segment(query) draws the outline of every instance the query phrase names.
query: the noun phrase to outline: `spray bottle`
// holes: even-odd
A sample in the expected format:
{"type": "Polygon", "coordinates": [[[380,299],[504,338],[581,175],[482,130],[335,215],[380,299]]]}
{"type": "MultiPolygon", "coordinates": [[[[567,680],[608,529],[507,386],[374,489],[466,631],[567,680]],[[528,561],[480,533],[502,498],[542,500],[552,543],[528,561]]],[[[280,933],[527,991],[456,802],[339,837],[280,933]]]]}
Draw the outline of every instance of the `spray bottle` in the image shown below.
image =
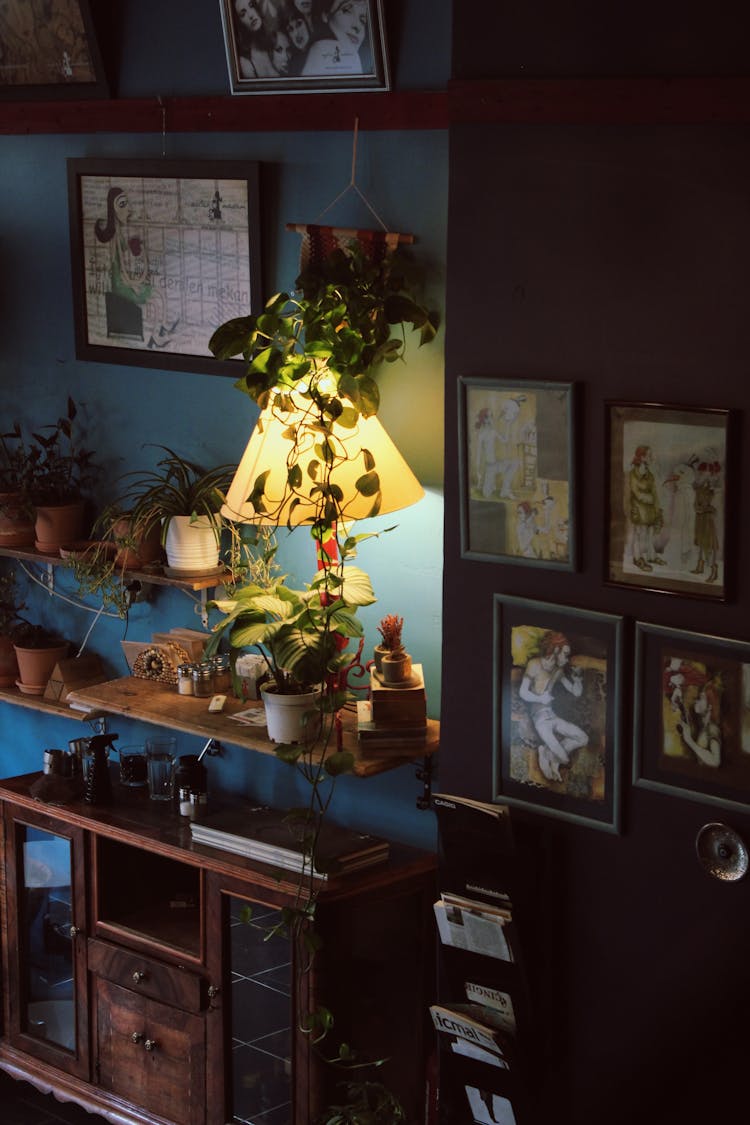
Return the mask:
{"type": "Polygon", "coordinates": [[[96,805],[110,805],[113,801],[112,785],[108,765],[108,751],[113,741],[120,736],[116,734],[101,734],[93,736],[90,740],[89,751],[94,756],[86,782],[84,794],[84,801],[89,804],[96,805]]]}

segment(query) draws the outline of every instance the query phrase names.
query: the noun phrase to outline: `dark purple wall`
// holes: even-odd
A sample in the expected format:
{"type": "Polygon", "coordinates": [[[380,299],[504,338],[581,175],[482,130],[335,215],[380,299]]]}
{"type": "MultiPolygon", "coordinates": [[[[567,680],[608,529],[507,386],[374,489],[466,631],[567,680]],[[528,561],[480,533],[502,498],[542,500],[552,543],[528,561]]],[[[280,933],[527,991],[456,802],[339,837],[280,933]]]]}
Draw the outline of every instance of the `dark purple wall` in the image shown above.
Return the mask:
{"type": "MultiPolygon", "coordinates": [[[[750,880],[725,885],[707,876],[695,857],[698,828],[715,819],[731,824],[750,844],[750,815],[632,787],[633,627],[635,620],[750,641],[749,530],[742,514],[747,493],[749,380],[750,134],[743,126],[465,125],[452,128],[447,313],[444,671],[440,788],[488,800],[492,792],[492,595],[514,595],[623,615],[625,626],[624,692],[620,717],[623,754],[623,827],[619,837],[514,809],[513,819],[522,825],[531,870],[525,923],[536,1032],[534,1081],[543,1125],[623,1125],[627,1122],[704,1123],[729,1120],[729,1106],[744,1103],[750,1031],[748,1019],[750,880]],[[608,398],[718,407],[736,410],[739,474],[728,522],[737,581],[728,604],[613,587],[604,584],[604,403],[608,398]],[[460,558],[456,382],[460,375],[574,381],[580,392],[578,520],[582,539],[577,573],[563,573],[460,558]]],[[[454,76],[500,78],[533,54],[532,13],[542,41],[535,57],[549,73],[667,73],[690,56],[695,74],[715,62],[715,73],[732,72],[734,47],[726,7],[666,25],[632,5],[606,45],[596,26],[589,42],[585,15],[602,11],[599,5],[541,6],[506,8],[483,1],[454,6],[454,76]]]]}

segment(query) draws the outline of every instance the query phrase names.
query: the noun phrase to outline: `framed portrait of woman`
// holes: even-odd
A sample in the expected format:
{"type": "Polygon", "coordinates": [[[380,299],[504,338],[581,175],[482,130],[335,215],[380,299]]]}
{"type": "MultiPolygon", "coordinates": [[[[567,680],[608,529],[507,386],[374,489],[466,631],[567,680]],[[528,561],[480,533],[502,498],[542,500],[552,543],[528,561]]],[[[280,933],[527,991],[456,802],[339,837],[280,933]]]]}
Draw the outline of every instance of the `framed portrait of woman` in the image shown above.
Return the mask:
{"type": "Polygon", "coordinates": [[[85,158],[68,160],[68,191],[76,354],[82,360],[240,377],[242,361],[215,359],[208,345],[214,332],[225,321],[258,312],[262,309],[258,189],[259,170],[256,162],[109,158],[85,158]]]}
{"type": "Polygon", "coordinates": [[[339,92],[359,90],[387,91],[390,86],[382,0],[221,0],[221,10],[231,92],[235,94],[339,92]]]}

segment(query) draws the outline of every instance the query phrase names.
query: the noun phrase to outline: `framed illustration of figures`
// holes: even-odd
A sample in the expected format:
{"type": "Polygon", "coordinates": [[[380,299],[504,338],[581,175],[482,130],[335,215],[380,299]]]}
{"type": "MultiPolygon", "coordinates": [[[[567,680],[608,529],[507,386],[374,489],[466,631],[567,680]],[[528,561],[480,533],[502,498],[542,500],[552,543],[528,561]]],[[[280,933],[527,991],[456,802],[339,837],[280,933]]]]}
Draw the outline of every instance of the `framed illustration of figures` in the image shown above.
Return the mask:
{"type": "Polygon", "coordinates": [[[732,481],[728,468],[730,411],[641,403],[607,402],[606,425],[609,452],[606,458],[608,508],[605,514],[606,544],[606,580],[611,583],[722,601],[727,599],[727,493],[732,481]]]}
{"type": "Polygon", "coordinates": [[[633,770],[634,785],[747,813],[750,808],[750,643],[636,622],[636,689],[633,770]]]}
{"type": "Polygon", "coordinates": [[[89,0],[47,0],[43,3],[33,3],[29,0],[8,0],[0,5],[0,99],[49,100],[95,98],[108,97],[108,87],[91,15],[89,0]]]}
{"type": "Polygon", "coordinates": [[[458,386],[459,462],[462,557],[571,571],[576,566],[573,384],[461,377],[458,386]]]}
{"type": "Polygon", "coordinates": [[[571,607],[494,595],[494,771],[493,800],[526,807],[544,814],[615,833],[620,830],[620,722],[622,619],[616,616],[571,607]]]}
{"type": "Polygon", "coordinates": [[[236,94],[334,93],[361,90],[388,90],[390,85],[382,0],[226,0],[220,2],[231,93],[236,94]]]}
{"type": "Polygon", "coordinates": [[[85,158],[68,160],[68,188],[76,352],[80,359],[165,369],[230,375],[237,379],[244,369],[240,360],[215,360],[208,342],[220,323],[261,311],[258,164],[238,161],[146,160],[85,158]]]}

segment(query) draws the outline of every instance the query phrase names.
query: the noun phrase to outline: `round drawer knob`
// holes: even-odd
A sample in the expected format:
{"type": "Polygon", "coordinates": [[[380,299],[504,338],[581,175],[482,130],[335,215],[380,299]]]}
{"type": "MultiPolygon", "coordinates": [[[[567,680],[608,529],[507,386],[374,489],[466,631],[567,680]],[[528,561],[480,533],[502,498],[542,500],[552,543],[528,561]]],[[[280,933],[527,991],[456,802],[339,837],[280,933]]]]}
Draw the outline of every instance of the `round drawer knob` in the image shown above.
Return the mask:
{"type": "Polygon", "coordinates": [[[138,984],[146,979],[146,973],[142,971],[137,970],[133,972],[132,978],[134,983],[138,984]]]}
{"type": "Polygon", "coordinates": [[[131,1037],[131,1041],[135,1044],[140,1043],[143,1038],[143,1034],[136,1031],[132,1033],[131,1037]]]}
{"type": "Polygon", "coordinates": [[[157,1045],[157,1041],[149,1039],[146,1039],[145,1044],[144,1042],[144,1047],[146,1051],[152,1051],[156,1049],[157,1045]]]}
{"type": "Polygon", "coordinates": [[[208,988],[208,997],[211,999],[215,998],[220,992],[221,990],[219,986],[211,985],[208,988]]]}
{"type": "Polygon", "coordinates": [[[82,933],[81,929],[71,923],[69,930],[69,934],[72,939],[78,936],[82,933]]]}

